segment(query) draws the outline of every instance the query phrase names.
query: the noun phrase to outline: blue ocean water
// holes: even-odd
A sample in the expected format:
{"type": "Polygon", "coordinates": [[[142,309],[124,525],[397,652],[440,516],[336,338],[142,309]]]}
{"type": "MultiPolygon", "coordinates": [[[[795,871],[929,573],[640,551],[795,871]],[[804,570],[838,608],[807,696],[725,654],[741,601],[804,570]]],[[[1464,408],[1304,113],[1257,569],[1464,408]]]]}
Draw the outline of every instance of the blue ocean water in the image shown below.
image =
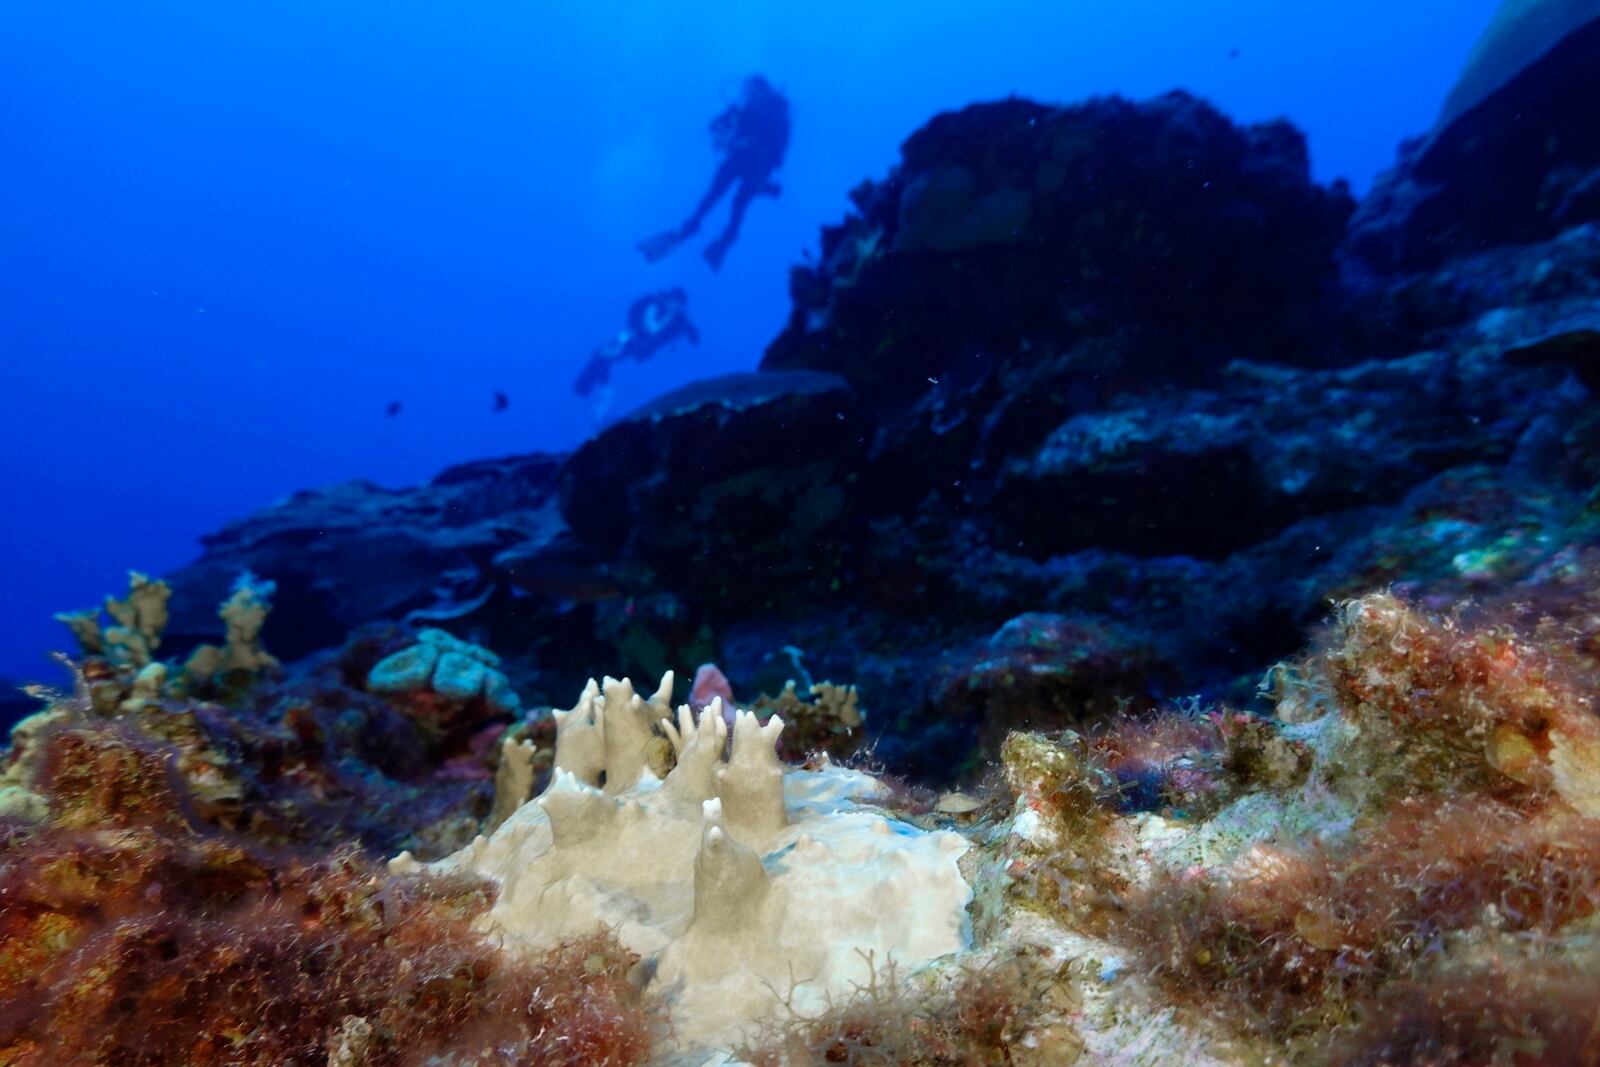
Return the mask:
{"type": "Polygon", "coordinates": [[[887,170],[901,141],[937,111],[1015,93],[1054,103],[1115,91],[1139,98],[1180,86],[1210,99],[1240,122],[1285,115],[1309,133],[1315,175],[1365,188],[1402,138],[1426,130],[1493,0],[1292,5],[1264,0],[1137,0],[1115,5],[1044,3],[477,3],[73,3],[9,0],[0,10],[0,475],[7,493],[0,567],[0,676],[38,676],[44,650],[69,643],[50,613],[96,602],[132,566],[158,573],[192,559],[200,535],[298,488],[353,478],[404,485],[466,458],[571,447],[593,428],[596,413],[569,388],[592,348],[613,336],[639,292],[682,285],[704,341],[619,370],[613,415],[693,378],[754,367],[787,315],[786,273],[845,210],[848,189],[887,170]],[[795,124],[777,200],[758,200],[722,272],[713,274],[691,245],[659,265],[646,264],[634,242],[682,218],[714,166],[705,125],[758,70],[789,95],[795,124]]]}

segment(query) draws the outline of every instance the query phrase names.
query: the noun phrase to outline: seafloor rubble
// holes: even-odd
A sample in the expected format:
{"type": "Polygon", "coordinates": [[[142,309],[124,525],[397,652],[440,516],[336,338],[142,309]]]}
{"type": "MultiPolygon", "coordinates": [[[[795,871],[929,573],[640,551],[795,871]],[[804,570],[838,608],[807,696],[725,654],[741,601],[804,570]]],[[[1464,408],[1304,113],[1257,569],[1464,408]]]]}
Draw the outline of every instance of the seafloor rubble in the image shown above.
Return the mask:
{"type": "Polygon", "coordinates": [[[758,373],[698,383],[616,423],[571,455],[515,457],[458,467],[408,491],[353,484],[303,493],[212,536],[197,564],[62,619],[79,645],[60,690],[38,687],[0,768],[0,1064],[1007,1064],[1600,1064],[1600,317],[1600,141],[1593,5],[1547,0],[1507,7],[1439,121],[1361,203],[1310,181],[1301,137],[1284,123],[1242,128],[1188,95],[1054,108],[1013,100],[936,117],[793,277],[794,313],[758,373]],[[692,682],[642,693],[606,674],[644,678],[705,663],[692,682]]]}

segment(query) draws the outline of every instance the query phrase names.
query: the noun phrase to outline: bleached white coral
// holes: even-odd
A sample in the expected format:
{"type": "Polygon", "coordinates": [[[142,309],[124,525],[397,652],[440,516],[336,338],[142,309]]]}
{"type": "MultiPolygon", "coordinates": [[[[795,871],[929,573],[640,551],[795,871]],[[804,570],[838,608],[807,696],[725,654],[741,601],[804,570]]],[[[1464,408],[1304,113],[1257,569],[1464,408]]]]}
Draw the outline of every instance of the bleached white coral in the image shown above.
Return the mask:
{"type": "MultiPolygon", "coordinates": [[[[606,925],[645,959],[649,993],[669,1003],[678,1041],[686,1047],[726,1047],[786,1008],[808,1011],[868,980],[868,960],[893,960],[907,970],[966,947],[970,937],[966,909],[973,893],[957,866],[969,843],[956,833],[929,832],[889,818],[869,804],[884,788],[869,775],[828,765],[819,771],[786,770],[774,752],[783,721],[735,713],[731,747],[720,701],[697,717],[685,706],[669,717],[670,674],[648,700],[625,681],[591,682],[572,711],[557,712],[557,770],[542,797],[517,809],[492,835],[431,866],[434,870],[472,872],[496,881],[501,892],[483,922],[502,936],[508,948],[535,950],[606,925]],[[676,761],[663,781],[654,771],[656,748],[669,744],[676,761]]],[[[400,871],[421,866],[405,853],[392,863],[400,871]]]]}
{"type": "Polygon", "coordinates": [[[617,794],[632,788],[652,763],[652,750],[659,748],[654,727],[671,713],[670,696],[673,680],[673,672],[667,672],[657,690],[648,701],[636,694],[630,680],[607,677],[601,685],[591,678],[573,709],[553,712],[557,727],[555,765],[588,785],[605,785],[606,792],[617,794]]]}
{"type": "Polygon", "coordinates": [[[532,741],[509,730],[501,742],[499,762],[496,770],[493,807],[486,827],[491,832],[505,821],[518,807],[529,799],[535,782],[535,760],[537,749],[532,741]]]}

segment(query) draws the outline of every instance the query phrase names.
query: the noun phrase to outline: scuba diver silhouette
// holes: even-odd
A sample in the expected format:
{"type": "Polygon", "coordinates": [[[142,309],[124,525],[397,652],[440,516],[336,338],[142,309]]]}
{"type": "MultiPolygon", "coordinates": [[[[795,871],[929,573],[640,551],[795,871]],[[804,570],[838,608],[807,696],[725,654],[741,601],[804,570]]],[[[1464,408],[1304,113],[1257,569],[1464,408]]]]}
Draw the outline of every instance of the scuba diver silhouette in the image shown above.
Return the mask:
{"type": "Polygon", "coordinates": [[[626,324],[614,340],[596,349],[574,383],[575,392],[586,397],[608,384],[613,366],[625,360],[647,361],[663,348],[682,337],[697,346],[701,336],[687,316],[687,295],[682,288],[675,287],[640,296],[629,307],[626,324]]]}
{"type": "Polygon", "coordinates": [[[735,186],[728,223],[722,234],[704,249],[704,256],[714,270],[719,268],[740,229],[746,209],[757,196],[779,196],[782,188],[772,180],[772,173],[781,165],[788,141],[790,129],[788,101],[763,77],[757,74],[745,80],[740,99],[711,121],[709,128],[716,151],[725,156],[695,210],[681,226],[641,242],[638,249],[653,263],[670,254],[679,244],[696,234],[707,213],[735,186]]]}

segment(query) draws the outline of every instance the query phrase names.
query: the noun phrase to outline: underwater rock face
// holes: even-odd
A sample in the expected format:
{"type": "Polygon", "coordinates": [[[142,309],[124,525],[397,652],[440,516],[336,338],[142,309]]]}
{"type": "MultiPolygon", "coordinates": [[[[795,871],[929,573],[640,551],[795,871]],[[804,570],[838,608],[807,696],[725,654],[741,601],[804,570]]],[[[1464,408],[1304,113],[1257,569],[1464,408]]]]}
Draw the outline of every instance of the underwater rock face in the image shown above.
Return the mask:
{"type": "Polygon", "coordinates": [[[1442,108],[1435,128],[1447,127],[1468,110],[1477,106],[1524,70],[1541,59],[1575,30],[1600,16],[1600,5],[1593,0],[1503,0],[1490,25],[1478,41],[1442,108]]]}
{"type": "Polygon", "coordinates": [[[600,432],[571,456],[561,472],[561,507],[576,539],[604,558],[645,566],[659,585],[677,594],[717,600],[733,610],[762,609],[780,587],[802,596],[808,583],[825,588],[842,569],[842,557],[854,541],[844,519],[853,508],[854,483],[865,453],[861,414],[848,384],[834,375],[794,372],[726,376],[677,390],[600,432]],[[761,582],[729,581],[734,575],[761,574],[761,582]]]}
{"type": "Polygon", "coordinates": [[[1600,223],[1589,222],[1566,229],[1551,239],[1526,245],[1495,246],[1451,258],[1426,272],[1375,275],[1364,265],[1350,272],[1363,280],[1346,296],[1341,325],[1355,348],[1389,356],[1460,344],[1465,337],[1490,333],[1478,327],[1480,321],[1491,328],[1497,342],[1520,346],[1533,336],[1549,336],[1573,323],[1580,328],[1600,297],[1600,223]]]}
{"type": "Polygon", "coordinates": [[[1208,387],[1155,396],[1125,395],[1096,410],[1069,417],[1053,430],[1035,453],[1009,461],[1002,470],[992,503],[1002,529],[1018,538],[1020,549],[1036,559],[1102,545],[1140,556],[1179,554],[1220,560],[1302,520],[1352,508],[1391,503],[1431,474],[1462,462],[1503,460],[1512,444],[1506,428],[1529,419],[1524,399],[1436,352],[1404,359],[1366,362],[1335,370],[1303,370],[1239,362],[1214,373],[1208,387]]]}
{"type": "Polygon", "coordinates": [[[970,650],[967,658],[934,689],[930,697],[936,718],[949,722],[977,718],[981,750],[997,753],[1007,732],[1039,723],[1086,722],[1111,718],[1123,704],[1176,681],[1170,665],[1160,662],[1155,652],[1136,635],[1098,619],[1031,611],[1008,621],[986,640],[970,650]]]}
{"type": "Polygon", "coordinates": [[[1600,109],[1593,103],[1600,95],[1600,5],[1590,0],[1545,0],[1539,3],[1510,4],[1479,45],[1475,62],[1432,133],[1405,146],[1397,167],[1380,177],[1353,220],[1349,247],[1360,258],[1382,271],[1414,271],[1432,268],[1448,257],[1478,252],[1486,246],[1546,240],[1573,226],[1600,219],[1600,109]]]}
{"type": "Polygon", "coordinates": [[[1063,109],[1012,99],[940,115],[904,143],[901,164],[883,181],[865,183],[851,195],[857,211],[841,225],[824,229],[821,263],[793,270],[791,323],[769,348],[762,367],[840,372],[867,400],[904,404],[973,354],[1025,364],[1029,350],[1065,349],[1086,338],[1114,337],[1123,353],[1104,369],[1084,361],[1085,384],[1099,372],[1188,378],[1221,359],[1254,354],[1303,360],[1319,347],[1312,321],[1324,288],[1333,279],[1333,252],[1353,204],[1346,192],[1312,183],[1303,136],[1285,122],[1238,128],[1212,107],[1182,92],[1141,103],[1108,97],[1063,109]]]}
{"type": "Polygon", "coordinates": [[[278,598],[265,640],[288,660],[339,644],[356,625],[382,620],[396,622],[414,611],[427,611],[429,620],[451,619],[491,592],[492,582],[483,576],[493,555],[520,539],[545,544],[563,529],[553,501],[557,457],[536,454],[503,460],[481,461],[447,469],[423,486],[394,491],[359,481],[298,493],[203,539],[203,558],[172,575],[176,605],[167,636],[176,647],[185,648],[209,635],[215,625],[203,607],[220,601],[240,570],[250,570],[278,584],[278,598]]]}

